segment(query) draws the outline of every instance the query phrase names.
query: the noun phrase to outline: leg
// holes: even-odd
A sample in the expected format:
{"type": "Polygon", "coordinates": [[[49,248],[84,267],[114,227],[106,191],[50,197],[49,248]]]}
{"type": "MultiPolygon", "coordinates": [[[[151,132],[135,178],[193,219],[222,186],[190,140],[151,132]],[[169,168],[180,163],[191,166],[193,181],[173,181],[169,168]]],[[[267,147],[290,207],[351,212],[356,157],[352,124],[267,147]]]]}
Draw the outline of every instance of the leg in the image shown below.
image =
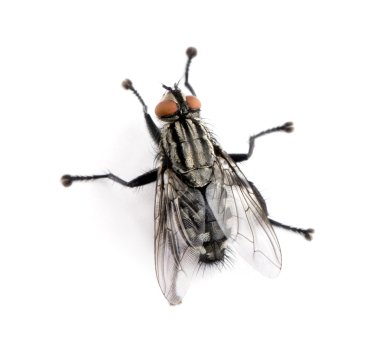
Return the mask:
{"type": "Polygon", "coordinates": [[[189,47],[186,51],[188,58],[185,69],[185,87],[189,89],[193,96],[197,96],[196,95],[194,90],[188,81],[189,74],[189,70],[192,58],[194,58],[197,54],[197,50],[193,47],[189,47]]]}
{"type": "MultiPolygon", "coordinates": [[[[302,235],[308,240],[312,240],[312,233],[314,233],[314,229],[308,228],[310,229],[305,229],[293,227],[291,226],[285,225],[272,219],[268,217],[268,219],[272,226],[278,227],[297,233],[302,235]]],[[[259,191],[250,180],[249,183],[254,193],[263,209],[267,216],[269,216],[265,200],[264,199],[259,191]]]]}
{"type": "Polygon", "coordinates": [[[122,82],[122,86],[127,90],[131,90],[136,96],[142,105],[145,119],[149,132],[156,144],[159,144],[160,140],[160,130],[155,124],[148,112],[147,107],[141,96],[133,86],[131,80],[127,79],[122,82]]]}
{"type": "Polygon", "coordinates": [[[101,179],[106,178],[114,181],[124,186],[129,187],[139,187],[156,181],[157,177],[158,170],[154,169],[141,175],[134,179],[128,182],[118,177],[111,173],[106,174],[102,175],[84,176],[77,176],[65,175],[61,177],[61,182],[63,186],[68,187],[75,181],[87,181],[101,179]]]}
{"type": "Polygon", "coordinates": [[[251,181],[248,181],[252,189],[254,194],[257,198],[266,215],[268,216],[269,215],[268,210],[266,204],[266,203],[260,192],[251,181]]]}
{"type": "Polygon", "coordinates": [[[284,124],[284,125],[269,129],[265,131],[259,133],[250,137],[249,142],[249,148],[248,153],[239,153],[229,154],[232,159],[236,162],[239,162],[248,160],[251,156],[253,152],[255,139],[264,135],[269,134],[274,132],[283,131],[289,133],[293,131],[293,124],[292,122],[288,122],[284,124]]]}
{"type": "Polygon", "coordinates": [[[291,226],[285,225],[270,218],[268,218],[268,219],[272,225],[273,226],[285,229],[293,232],[298,233],[302,235],[308,240],[312,240],[312,234],[314,233],[314,229],[308,228],[310,229],[305,229],[293,227],[291,226]]]}

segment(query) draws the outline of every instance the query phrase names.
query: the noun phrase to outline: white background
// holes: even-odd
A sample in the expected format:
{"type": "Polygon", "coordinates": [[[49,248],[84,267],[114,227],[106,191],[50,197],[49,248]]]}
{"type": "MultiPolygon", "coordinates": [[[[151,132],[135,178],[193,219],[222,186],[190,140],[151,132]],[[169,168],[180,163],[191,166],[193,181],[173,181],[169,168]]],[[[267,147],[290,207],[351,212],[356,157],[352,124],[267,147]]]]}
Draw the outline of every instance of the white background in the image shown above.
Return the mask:
{"type": "Polygon", "coordinates": [[[144,337],[187,338],[201,337],[224,338],[305,338],[348,337],[379,338],[379,172],[380,9],[378,1],[167,1],[3,1],[0,6],[0,115],[1,178],[0,249],[0,338],[140,338],[144,337]],[[234,268],[197,278],[180,306],[170,307],[162,295],[155,278],[153,255],[153,218],[154,184],[139,190],[129,190],[111,182],[79,183],[68,189],[61,187],[59,179],[62,174],[97,174],[110,170],[128,180],[153,167],[154,149],[145,127],[140,105],[132,93],[123,90],[119,84],[126,77],[131,78],[152,111],[163,93],[161,83],[171,85],[182,76],[187,46],[197,46],[199,53],[192,65],[191,81],[203,105],[202,113],[224,148],[231,152],[246,152],[249,135],[290,120],[296,127],[294,134],[279,133],[258,140],[253,158],[241,167],[266,198],[272,217],[286,223],[316,229],[315,240],[310,243],[291,233],[277,231],[283,253],[283,271],[277,279],[267,280],[236,258],[234,268]]]}

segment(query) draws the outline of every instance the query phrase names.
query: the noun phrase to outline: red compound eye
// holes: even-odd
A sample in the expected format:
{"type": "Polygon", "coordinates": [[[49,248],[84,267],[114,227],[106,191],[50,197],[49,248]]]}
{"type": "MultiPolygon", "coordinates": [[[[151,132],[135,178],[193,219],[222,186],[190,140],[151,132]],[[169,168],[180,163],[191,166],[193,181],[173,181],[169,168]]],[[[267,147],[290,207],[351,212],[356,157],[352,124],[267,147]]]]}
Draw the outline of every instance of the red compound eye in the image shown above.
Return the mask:
{"type": "Polygon", "coordinates": [[[193,96],[186,96],[186,102],[188,106],[191,110],[199,110],[201,107],[201,103],[197,97],[193,96]]]}
{"type": "Polygon", "coordinates": [[[162,101],[158,104],[157,105],[155,109],[155,113],[158,118],[165,117],[173,115],[178,111],[178,107],[176,103],[172,100],[165,100],[163,101],[162,101]]]}

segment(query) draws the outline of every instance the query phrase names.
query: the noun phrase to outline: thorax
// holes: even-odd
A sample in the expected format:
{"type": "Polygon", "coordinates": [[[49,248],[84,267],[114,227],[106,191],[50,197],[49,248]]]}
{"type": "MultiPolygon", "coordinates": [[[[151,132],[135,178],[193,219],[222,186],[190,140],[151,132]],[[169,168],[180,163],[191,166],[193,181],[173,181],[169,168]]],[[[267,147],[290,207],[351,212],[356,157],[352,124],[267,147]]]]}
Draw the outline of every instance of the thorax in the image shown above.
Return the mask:
{"type": "Polygon", "coordinates": [[[164,126],[162,130],[162,139],[161,146],[162,150],[170,161],[173,170],[185,179],[190,186],[197,187],[203,187],[209,182],[212,174],[212,169],[215,159],[214,147],[210,133],[199,119],[186,118],[175,121],[164,126]]]}

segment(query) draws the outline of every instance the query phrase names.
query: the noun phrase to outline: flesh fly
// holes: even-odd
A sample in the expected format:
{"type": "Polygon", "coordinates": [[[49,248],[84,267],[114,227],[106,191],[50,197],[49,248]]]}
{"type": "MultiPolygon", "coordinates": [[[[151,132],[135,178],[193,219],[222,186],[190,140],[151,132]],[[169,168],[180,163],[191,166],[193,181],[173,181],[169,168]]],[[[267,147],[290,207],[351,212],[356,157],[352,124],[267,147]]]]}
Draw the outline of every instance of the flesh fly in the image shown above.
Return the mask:
{"type": "Polygon", "coordinates": [[[253,183],[246,178],[236,163],[250,159],[256,138],[275,132],[293,132],[293,124],[289,122],[249,137],[249,148],[247,153],[234,153],[230,154],[223,150],[204,123],[200,115],[201,103],[189,81],[189,70],[191,62],[198,52],[191,46],[187,51],[187,59],[184,84],[189,93],[182,91],[177,83],[172,87],[163,85],[165,93],[155,109],[156,117],[163,122],[162,127],[158,127],[149,114],[146,104],[129,79],[122,83],[124,88],[133,92],[141,103],[147,127],[158,150],[158,167],[130,181],[126,181],[111,173],[88,176],[80,176],[64,175],[61,179],[63,186],[69,186],[75,181],[87,181],[107,178],[127,187],[137,187],[156,182],[155,212],[154,210],[155,235],[154,239],[156,275],[162,292],[171,305],[179,304],[188,288],[191,278],[201,265],[220,265],[226,261],[228,252],[232,249],[255,268],[266,276],[273,277],[279,274],[282,264],[280,246],[273,227],[280,227],[303,235],[306,239],[311,240],[313,229],[303,229],[285,225],[270,218],[265,201],[253,183]]]}

